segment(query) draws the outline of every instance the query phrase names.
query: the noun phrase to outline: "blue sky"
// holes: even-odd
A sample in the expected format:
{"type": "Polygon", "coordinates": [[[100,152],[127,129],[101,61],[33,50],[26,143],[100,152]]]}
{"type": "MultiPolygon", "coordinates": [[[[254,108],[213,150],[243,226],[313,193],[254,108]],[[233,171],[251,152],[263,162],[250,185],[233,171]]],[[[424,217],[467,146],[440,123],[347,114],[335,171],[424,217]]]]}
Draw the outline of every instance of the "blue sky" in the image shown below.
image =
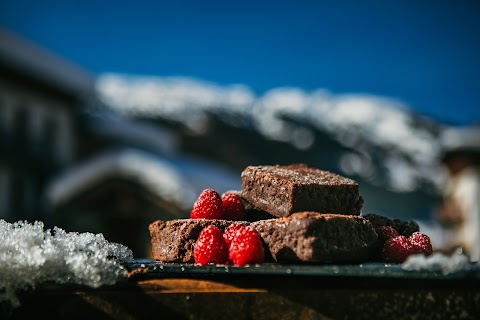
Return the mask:
{"type": "Polygon", "coordinates": [[[166,76],[176,75],[189,76],[221,84],[243,83],[259,94],[269,89],[281,86],[292,86],[309,90],[324,88],[334,93],[368,93],[398,98],[410,105],[421,113],[437,117],[441,121],[472,124],[480,122],[480,4],[472,1],[240,1],[125,1],[0,0],[0,24],[76,63],[95,73],[110,72],[166,76]]]}

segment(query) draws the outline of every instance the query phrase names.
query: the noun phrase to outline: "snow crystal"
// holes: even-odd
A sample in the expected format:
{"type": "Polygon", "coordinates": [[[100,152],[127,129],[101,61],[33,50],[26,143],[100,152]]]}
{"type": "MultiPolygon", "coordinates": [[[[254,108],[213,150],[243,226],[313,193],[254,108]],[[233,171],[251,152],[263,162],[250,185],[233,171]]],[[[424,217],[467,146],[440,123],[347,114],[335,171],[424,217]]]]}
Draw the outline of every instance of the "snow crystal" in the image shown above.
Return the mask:
{"type": "Polygon", "coordinates": [[[413,255],[407,258],[407,259],[401,266],[402,269],[412,271],[412,270],[419,271],[423,270],[426,271],[435,271],[440,272],[444,275],[450,274],[455,272],[468,270],[471,266],[470,260],[467,255],[459,251],[449,256],[442,253],[435,253],[429,256],[419,255],[413,255]]]}
{"type": "Polygon", "coordinates": [[[127,271],[121,262],[133,261],[133,254],[130,249],[120,244],[108,242],[102,234],[67,232],[57,227],[45,230],[43,222],[37,221],[33,223],[22,221],[10,223],[0,219],[0,304],[7,303],[17,308],[20,304],[17,294],[34,288],[41,283],[50,282],[61,284],[74,284],[83,285],[95,288],[105,285],[112,285],[127,276],[127,271]]]}

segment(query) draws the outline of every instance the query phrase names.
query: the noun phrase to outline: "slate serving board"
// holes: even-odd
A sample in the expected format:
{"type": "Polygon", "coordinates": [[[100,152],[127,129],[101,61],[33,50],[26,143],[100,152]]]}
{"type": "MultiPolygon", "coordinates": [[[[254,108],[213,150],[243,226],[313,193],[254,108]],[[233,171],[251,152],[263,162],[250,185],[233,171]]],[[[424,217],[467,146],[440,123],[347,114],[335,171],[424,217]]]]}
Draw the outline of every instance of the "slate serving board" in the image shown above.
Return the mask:
{"type": "Polygon", "coordinates": [[[214,265],[200,266],[190,263],[164,263],[150,259],[140,259],[124,264],[128,271],[138,270],[139,277],[155,278],[182,277],[190,277],[203,278],[263,276],[296,277],[342,277],[365,278],[381,278],[443,280],[441,279],[471,279],[476,281],[480,280],[480,265],[471,263],[468,267],[458,271],[448,273],[442,272],[440,268],[429,270],[408,270],[402,269],[401,265],[396,264],[374,263],[333,265],[329,264],[317,265],[291,265],[271,263],[266,263],[259,265],[242,267],[227,265],[214,265]]]}

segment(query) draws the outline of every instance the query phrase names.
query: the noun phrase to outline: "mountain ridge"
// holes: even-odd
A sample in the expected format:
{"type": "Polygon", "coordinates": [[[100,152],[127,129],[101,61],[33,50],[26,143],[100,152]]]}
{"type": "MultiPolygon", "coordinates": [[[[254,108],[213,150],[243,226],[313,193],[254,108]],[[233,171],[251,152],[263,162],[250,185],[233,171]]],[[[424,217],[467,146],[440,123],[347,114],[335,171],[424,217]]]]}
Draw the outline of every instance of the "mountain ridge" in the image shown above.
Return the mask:
{"type": "MultiPolygon", "coordinates": [[[[222,86],[190,78],[142,76],[129,76],[118,74],[106,74],[99,77],[97,84],[97,91],[103,103],[111,110],[128,118],[139,119],[170,127],[181,136],[181,151],[224,163],[239,171],[249,164],[302,162],[356,179],[370,195],[365,196],[373,199],[375,192],[383,193],[381,202],[401,203],[398,199],[408,199],[414,209],[412,215],[428,215],[438,196],[438,189],[443,180],[440,157],[441,153],[440,137],[446,125],[416,113],[407,105],[395,99],[367,94],[352,94],[334,95],[323,89],[307,92],[298,88],[275,88],[260,96],[255,95],[248,87],[240,85],[222,86]]],[[[387,210],[391,207],[387,204],[367,206],[368,210],[387,210]]]]}

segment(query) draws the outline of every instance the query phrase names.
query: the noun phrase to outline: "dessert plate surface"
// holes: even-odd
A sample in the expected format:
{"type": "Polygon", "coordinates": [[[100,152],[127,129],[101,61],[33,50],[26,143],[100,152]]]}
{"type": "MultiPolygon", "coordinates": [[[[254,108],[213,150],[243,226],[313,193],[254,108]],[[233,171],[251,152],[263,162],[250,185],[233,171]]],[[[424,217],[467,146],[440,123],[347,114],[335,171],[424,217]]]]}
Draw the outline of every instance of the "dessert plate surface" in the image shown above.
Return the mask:
{"type": "Polygon", "coordinates": [[[288,264],[266,263],[259,265],[246,266],[218,265],[211,265],[201,266],[190,263],[165,263],[149,259],[139,259],[132,262],[124,264],[128,271],[139,270],[143,271],[137,273],[144,277],[157,278],[180,277],[193,277],[204,278],[261,276],[298,277],[339,277],[372,278],[393,278],[416,279],[480,279],[480,265],[472,263],[466,267],[459,270],[448,272],[439,268],[441,267],[419,270],[407,270],[398,264],[373,263],[353,264],[314,264],[288,264]]]}

